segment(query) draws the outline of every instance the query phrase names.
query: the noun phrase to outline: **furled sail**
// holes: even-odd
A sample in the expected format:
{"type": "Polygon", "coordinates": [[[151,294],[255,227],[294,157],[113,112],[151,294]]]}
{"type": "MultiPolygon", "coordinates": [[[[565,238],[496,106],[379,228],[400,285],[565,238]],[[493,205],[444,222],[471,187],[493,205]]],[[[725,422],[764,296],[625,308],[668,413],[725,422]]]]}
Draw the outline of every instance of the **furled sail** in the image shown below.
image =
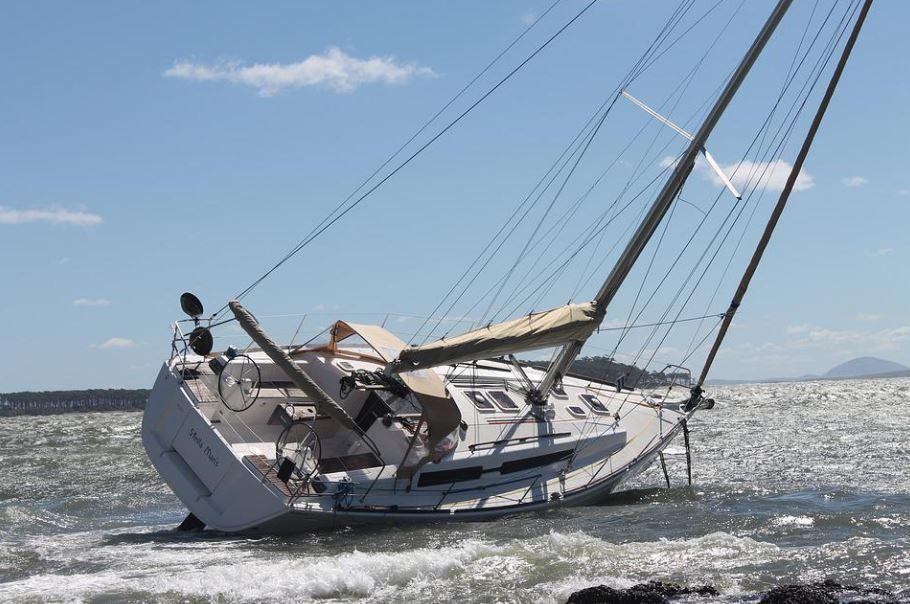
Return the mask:
{"type": "Polygon", "coordinates": [[[495,357],[528,350],[550,347],[587,339],[596,329],[600,322],[594,302],[572,304],[481,328],[450,338],[403,350],[399,356],[398,371],[403,372],[467,361],[495,357]]]}

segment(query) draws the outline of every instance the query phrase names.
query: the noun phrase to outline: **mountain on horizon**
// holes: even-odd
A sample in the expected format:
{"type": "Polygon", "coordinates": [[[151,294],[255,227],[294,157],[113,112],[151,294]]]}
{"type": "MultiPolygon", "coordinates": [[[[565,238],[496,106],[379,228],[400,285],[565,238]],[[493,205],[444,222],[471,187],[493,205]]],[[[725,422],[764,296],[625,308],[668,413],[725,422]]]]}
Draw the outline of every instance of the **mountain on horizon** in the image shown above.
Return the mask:
{"type": "Polygon", "coordinates": [[[899,372],[910,371],[910,368],[895,362],[873,357],[859,357],[836,366],[823,375],[824,378],[834,379],[845,378],[853,378],[893,373],[899,372]]]}
{"type": "Polygon", "coordinates": [[[910,367],[891,361],[867,356],[852,359],[836,366],[823,375],[807,374],[797,377],[785,377],[754,379],[710,379],[706,382],[711,385],[733,385],[747,383],[768,383],[802,381],[808,381],[822,379],[844,379],[882,377],[910,377],[910,367]]]}

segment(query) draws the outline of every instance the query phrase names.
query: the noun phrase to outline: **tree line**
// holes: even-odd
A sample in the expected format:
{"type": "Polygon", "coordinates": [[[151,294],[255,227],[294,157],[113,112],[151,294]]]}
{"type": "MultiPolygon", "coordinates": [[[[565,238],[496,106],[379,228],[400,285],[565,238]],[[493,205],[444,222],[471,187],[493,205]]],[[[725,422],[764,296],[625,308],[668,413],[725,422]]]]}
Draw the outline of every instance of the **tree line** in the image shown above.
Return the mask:
{"type": "Polygon", "coordinates": [[[36,415],[84,411],[137,410],[144,409],[150,391],[146,389],[90,389],[86,390],[71,390],[28,392],[0,393],[0,416],[23,415],[36,415]]]}
{"type": "MultiPolygon", "coordinates": [[[[625,376],[624,382],[627,387],[645,388],[663,386],[674,380],[677,384],[687,385],[689,376],[676,370],[658,371],[651,371],[618,361],[608,356],[586,356],[575,360],[569,370],[568,374],[595,380],[615,383],[621,376],[625,376]]],[[[536,361],[531,363],[534,367],[545,370],[549,364],[545,362],[536,361]]]]}

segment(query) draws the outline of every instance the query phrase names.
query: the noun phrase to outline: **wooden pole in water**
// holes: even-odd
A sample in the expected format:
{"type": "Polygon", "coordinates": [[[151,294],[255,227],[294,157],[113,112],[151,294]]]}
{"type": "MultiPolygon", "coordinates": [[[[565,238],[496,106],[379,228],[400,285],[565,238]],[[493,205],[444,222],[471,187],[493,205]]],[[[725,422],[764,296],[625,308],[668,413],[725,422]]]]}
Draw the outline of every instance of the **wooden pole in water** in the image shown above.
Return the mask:
{"type": "Polygon", "coordinates": [[[716,339],[708,355],[697,384],[693,389],[692,403],[697,403],[696,399],[700,398],[701,388],[713,363],[724,338],[746,292],[784,209],[828,107],[873,1],[865,0],[820,104],[788,178],[750,262],[735,293],[730,305],[724,316],[716,339]]]}

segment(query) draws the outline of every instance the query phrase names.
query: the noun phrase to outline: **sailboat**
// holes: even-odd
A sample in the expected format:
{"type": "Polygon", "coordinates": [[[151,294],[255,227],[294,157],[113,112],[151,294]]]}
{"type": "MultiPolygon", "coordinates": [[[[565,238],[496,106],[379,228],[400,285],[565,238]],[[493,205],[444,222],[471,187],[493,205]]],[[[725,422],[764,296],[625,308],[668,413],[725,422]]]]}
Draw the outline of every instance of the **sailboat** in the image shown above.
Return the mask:
{"type": "Polygon", "coordinates": [[[189,512],[181,529],[204,528],[227,532],[289,533],[360,524],[478,521],[566,506],[597,504],[656,461],[709,399],[704,390],[706,377],[784,208],[872,1],[853,6],[853,27],[787,181],[728,309],[723,313],[701,374],[694,381],[678,368],[660,389],[576,374],[572,368],[586,342],[601,328],[613,301],[682,190],[697,161],[705,161],[739,202],[743,196],[705,148],[709,137],[793,2],[779,0],[693,135],[624,89],[617,92],[688,141],[594,298],[524,315],[421,344],[408,344],[382,325],[336,320],[321,340],[298,344],[277,342],[239,299],[230,300],[221,312],[207,317],[201,300],[189,292],[180,297],[187,318],[175,322],[169,358],[162,365],[142,419],[142,441],[152,464],[189,512]],[[215,350],[215,333],[229,322],[251,338],[249,347],[215,350]],[[556,350],[549,363],[530,363],[515,356],[543,349],[556,350]]]}

